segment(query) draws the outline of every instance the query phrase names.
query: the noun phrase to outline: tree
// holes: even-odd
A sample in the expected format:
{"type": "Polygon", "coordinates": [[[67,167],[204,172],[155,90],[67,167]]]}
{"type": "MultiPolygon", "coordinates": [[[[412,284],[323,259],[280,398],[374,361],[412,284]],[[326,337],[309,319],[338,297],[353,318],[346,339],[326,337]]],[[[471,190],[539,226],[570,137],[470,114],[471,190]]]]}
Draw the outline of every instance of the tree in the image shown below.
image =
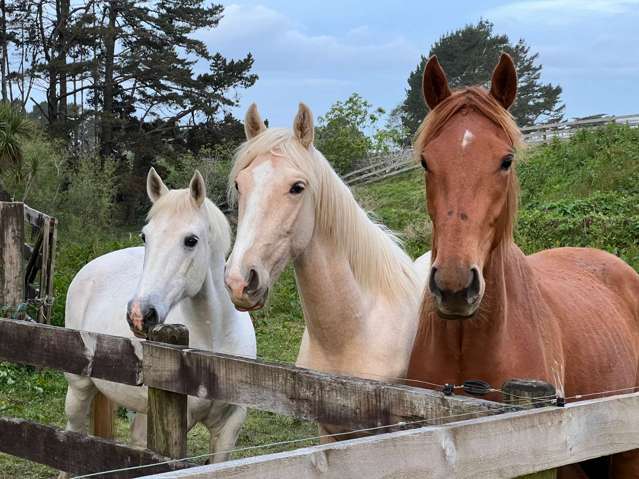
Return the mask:
{"type": "Polygon", "coordinates": [[[0,102],[0,169],[6,168],[14,171],[18,180],[21,173],[23,158],[23,141],[31,137],[35,132],[35,128],[32,122],[20,111],[7,102],[0,102]]]}
{"type": "Polygon", "coordinates": [[[366,134],[366,130],[372,129],[379,119],[380,115],[384,113],[383,109],[372,110],[372,105],[358,94],[354,92],[347,100],[335,102],[324,116],[319,117],[316,132],[316,146],[325,156],[339,174],[344,174],[351,170],[356,163],[365,159],[368,155],[373,145],[372,141],[366,134]]]}
{"type": "MultiPolygon", "coordinates": [[[[494,34],[492,22],[481,20],[475,25],[468,25],[460,29],[442,36],[431,48],[428,57],[436,55],[445,69],[451,88],[459,88],[476,84],[489,85],[492,71],[503,51],[512,55],[519,76],[517,101],[510,110],[520,126],[528,126],[540,121],[561,121],[565,106],[559,102],[562,90],[559,85],[543,84],[540,79],[542,67],[538,62],[538,53],[531,54],[529,47],[523,39],[512,45],[507,35],[494,34]]],[[[415,132],[427,112],[422,93],[422,77],[427,57],[422,56],[419,65],[409,75],[405,99],[401,106],[404,125],[408,131],[415,132]]]]}

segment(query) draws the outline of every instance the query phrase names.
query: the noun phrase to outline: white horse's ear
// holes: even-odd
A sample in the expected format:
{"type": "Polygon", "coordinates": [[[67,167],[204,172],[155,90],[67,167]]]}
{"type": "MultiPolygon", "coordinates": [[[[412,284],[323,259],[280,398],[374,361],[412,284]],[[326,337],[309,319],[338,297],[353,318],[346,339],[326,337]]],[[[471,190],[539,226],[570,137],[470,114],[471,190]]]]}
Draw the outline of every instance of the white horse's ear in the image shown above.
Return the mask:
{"type": "Polygon", "coordinates": [[[148,173],[147,178],[147,193],[149,198],[154,204],[158,199],[169,191],[168,187],[166,186],[161,178],[153,167],[151,167],[148,173]]]}
{"type": "Polygon", "coordinates": [[[307,148],[313,143],[314,137],[314,133],[313,116],[311,111],[308,106],[301,102],[300,102],[298,111],[293,124],[293,130],[295,135],[305,148],[307,148]]]}
{"type": "Polygon", "coordinates": [[[252,103],[249,108],[245,116],[245,120],[244,124],[245,134],[248,141],[258,135],[266,129],[266,127],[260,116],[255,103],[252,103]]]}
{"type": "Polygon", "coordinates": [[[202,176],[198,170],[196,170],[190,182],[189,187],[192,201],[194,202],[195,206],[199,208],[203,203],[206,197],[206,188],[204,180],[202,176]]]}

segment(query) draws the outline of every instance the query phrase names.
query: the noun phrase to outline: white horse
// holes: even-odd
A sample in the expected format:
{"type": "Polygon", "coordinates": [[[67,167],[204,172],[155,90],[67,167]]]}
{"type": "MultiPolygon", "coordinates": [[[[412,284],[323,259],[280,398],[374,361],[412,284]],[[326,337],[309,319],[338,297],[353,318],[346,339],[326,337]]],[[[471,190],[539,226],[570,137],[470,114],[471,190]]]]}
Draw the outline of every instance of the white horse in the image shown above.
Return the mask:
{"type": "MultiPolygon", "coordinates": [[[[188,189],[169,190],[152,167],[147,178],[147,193],[153,204],[141,236],[146,246],[118,250],[95,259],[80,270],[69,287],[66,304],[65,326],[71,328],[126,337],[144,336],[151,327],[159,323],[179,323],[188,326],[191,347],[251,358],[256,357],[256,343],[254,329],[249,315],[235,310],[223,283],[224,260],[231,241],[229,224],[222,212],[207,198],[204,181],[199,172],[195,173],[188,189]]],[[[69,385],[66,398],[67,430],[85,432],[92,399],[98,391],[114,402],[138,413],[132,428],[132,443],[145,447],[146,440],[147,389],[65,373],[69,385]]],[[[246,408],[221,402],[188,397],[188,428],[201,421],[210,431],[210,453],[227,450],[233,447],[246,416],[246,408]]],[[[216,462],[227,460],[227,454],[215,454],[211,460],[216,462]]]]}
{"type": "Polygon", "coordinates": [[[231,200],[238,203],[238,230],[235,244],[226,266],[226,285],[236,306],[244,310],[258,309],[264,305],[269,290],[289,261],[293,262],[306,325],[296,364],[302,367],[363,377],[395,380],[405,375],[418,324],[418,310],[429,261],[429,253],[418,261],[422,270],[417,273],[411,260],[388,230],[372,222],[324,157],[313,145],[314,129],[311,111],[301,103],[292,129],[266,128],[253,104],[248,110],[245,121],[246,141],[238,151],[230,177],[231,200]]]}

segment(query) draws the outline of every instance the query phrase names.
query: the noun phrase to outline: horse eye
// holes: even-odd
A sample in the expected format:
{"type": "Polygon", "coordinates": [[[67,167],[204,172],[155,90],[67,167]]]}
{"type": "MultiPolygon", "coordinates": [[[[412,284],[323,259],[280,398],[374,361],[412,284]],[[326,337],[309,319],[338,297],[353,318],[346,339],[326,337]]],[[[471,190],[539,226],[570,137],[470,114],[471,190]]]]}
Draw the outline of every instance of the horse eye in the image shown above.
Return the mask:
{"type": "Polygon", "coordinates": [[[186,237],[184,241],[185,246],[189,248],[192,248],[196,246],[198,242],[198,237],[194,235],[193,235],[186,237]]]}
{"type": "Polygon", "coordinates": [[[426,161],[422,155],[421,164],[422,166],[425,171],[428,171],[428,166],[426,161]]]}
{"type": "Polygon", "coordinates": [[[296,182],[296,183],[292,185],[289,191],[291,194],[295,194],[296,195],[302,193],[304,190],[304,184],[301,182],[296,182]]]}
{"type": "Polygon", "coordinates": [[[509,170],[512,164],[513,160],[513,155],[511,154],[507,154],[502,160],[500,167],[501,170],[505,171],[509,170]]]}
{"type": "Polygon", "coordinates": [[[140,235],[139,236],[142,242],[145,243],[146,238],[144,233],[140,233],[140,235]]]}
{"type": "Polygon", "coordinates": [[[234,183],[236,191],[239,191],[239,189],[237,181],[234,182],[234,183]]]}

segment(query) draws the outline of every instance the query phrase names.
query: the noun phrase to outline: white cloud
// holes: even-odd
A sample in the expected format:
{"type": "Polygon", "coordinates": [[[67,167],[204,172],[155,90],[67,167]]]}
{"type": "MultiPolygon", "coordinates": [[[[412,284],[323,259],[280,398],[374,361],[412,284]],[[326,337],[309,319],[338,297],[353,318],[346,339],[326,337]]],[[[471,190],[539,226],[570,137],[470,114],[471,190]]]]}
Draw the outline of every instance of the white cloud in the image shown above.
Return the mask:
{"type": "Polygon", "coordinates": [[[309,34],[305,26],[297,23],[285,15],[273,9],[260,5],[241,5],[233,4],[225,7],[224,16],[217,29],[201,32],[197,35],[206,42],[213,51],[217,50],[228,56],[239,57],[249,52],[254,53],[257,72],[272,71],[286,71],[298,73],[306,73],[317,79],[325,75],[332,76],[334,71],[347,72],[386,71],[399,67],[403,68],[416,62],[418,58],[418,50],[404,36],[396,35],[389,36],[373,36],[366,25],[355,26],[342,37],[309,34]]]}

